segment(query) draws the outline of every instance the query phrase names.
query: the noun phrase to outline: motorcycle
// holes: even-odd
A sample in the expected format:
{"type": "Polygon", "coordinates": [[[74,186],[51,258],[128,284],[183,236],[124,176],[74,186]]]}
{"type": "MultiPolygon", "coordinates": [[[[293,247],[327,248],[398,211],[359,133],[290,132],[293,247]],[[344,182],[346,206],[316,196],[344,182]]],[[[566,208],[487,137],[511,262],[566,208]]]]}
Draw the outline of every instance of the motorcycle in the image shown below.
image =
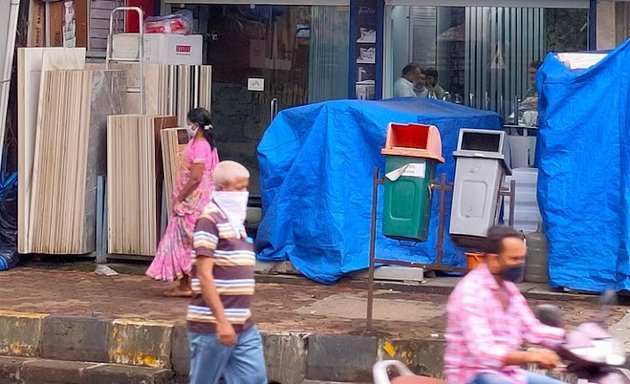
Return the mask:
{"type": "MultiPolygon", "coordinates": [[[[567,363],[564,369],[567,373],[573,374],[578,380],[578,384],[630,384],[630,370],[623,368],[626,361],[624,346],[619,342],[602,326],[601,322],[591,321],[582,323],[575,329],[568,332],[564,342],[555,349],[556,353],[567,363]]],[[[373,369],[374,384],[444,384],[444,380],[413,374],[402,362],[395,360],[386,360],[375,363],[373,369]]],[[[545,324],[557,327],[562,327],[561,310],[557,307],[550,305],[541,305],[536,308],[535,313],[538,319],[545,324]]],[[[606,291],[602,297],[602,303],[604,307],[612,304],[617,300],[614,291],[606,291]]],[[[602,311],[602,317],[605,318],[607,311],[602,311]]]]}

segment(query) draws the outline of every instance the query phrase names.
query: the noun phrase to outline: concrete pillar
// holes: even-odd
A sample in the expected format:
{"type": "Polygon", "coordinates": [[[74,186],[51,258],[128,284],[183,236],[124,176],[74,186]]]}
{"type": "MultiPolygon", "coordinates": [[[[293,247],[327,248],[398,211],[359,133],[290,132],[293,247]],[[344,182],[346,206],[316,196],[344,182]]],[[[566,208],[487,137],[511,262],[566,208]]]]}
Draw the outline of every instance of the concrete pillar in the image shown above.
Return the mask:
{"type": "Polygon", "coordinates": [[[610,0],[599,0],[597,3],[597,13],[596,24],[597,28],[596,39],[596,46],[598,50],[605,50],[614,48],[616,45],[616,31],[615,2],[610,0]]]}
{"type": "Polygon", "coordinates": [[[612,49],[622,42],[627,38],[628,34],[627,8],[630,4],[626,2],[617,2],[613,0],[598,0],[597,5],[597,16],[596,21],[597,25],[596,38],[597,50],[603,50],[612,49]]]}

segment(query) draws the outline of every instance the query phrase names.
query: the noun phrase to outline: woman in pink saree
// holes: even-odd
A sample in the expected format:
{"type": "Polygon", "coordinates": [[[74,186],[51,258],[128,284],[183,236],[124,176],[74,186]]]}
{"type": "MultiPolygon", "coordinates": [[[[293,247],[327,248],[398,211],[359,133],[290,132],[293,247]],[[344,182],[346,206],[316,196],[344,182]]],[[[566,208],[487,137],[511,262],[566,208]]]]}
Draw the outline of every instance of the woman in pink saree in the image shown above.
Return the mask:
{"type": "Polygon", "coordinates": [[[212,174],[219,161],[217,152],[214,142],[209,112],[202,108],[197,108],[190,111],[187,115],[187,129],[190,140],[182,154],[177,176],[177,184],[174,188],[172,210],[166,231],[160,242],[154,259],[146,273],[150,278],[169,282],[179,280],[179,285],[166,291],[165,296],[188,297],[192,295],[190,280],[192,241],[192,235],[196,221],[200,213],[209,202],[214,188],[212,181],[212,174]]]}

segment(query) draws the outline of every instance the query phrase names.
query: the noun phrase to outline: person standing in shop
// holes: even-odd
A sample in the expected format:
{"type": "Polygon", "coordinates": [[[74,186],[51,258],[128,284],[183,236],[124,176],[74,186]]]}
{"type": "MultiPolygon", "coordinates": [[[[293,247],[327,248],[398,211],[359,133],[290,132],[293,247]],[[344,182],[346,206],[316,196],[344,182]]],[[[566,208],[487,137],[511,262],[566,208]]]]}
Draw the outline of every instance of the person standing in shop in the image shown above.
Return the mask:
{"type": "Polygon", "coordinates": [[[436,99],[441,100],[445,97],[446,92],[438,83],[438,71],[433,68],[429,68],[424,71],[426,76],[426,80],[427,86],[430,90],[430,92],[436,99]]]}
{"type": "Polygon", "coordinates": [[[192,235],[196,221],[204,208],[210,201],[214,188],[212,180],[212,173],[219,162],[218,153],[215,145],[209,112],[203,108],[196,108],[189,111],[187,115],[187,127],[189,142],[183,152],[177,174],[177,181],[172,198],[172,210],[166,231],[159,244],[155,257],[145,274],[152,279],[171,282],[179,280],[178,286],[168,290],[164,294],[170,297],[192,297],[192,291],[190,281],[192,242],[192,235]]]}
{"type": "Polygon", "coordinates": [[[255,288],[254,271],[256,260],[255,254],[244,227],[248,201],[249,171],[242,165],[233,161],[222,161],[216,168],[213,177],[216,188],[212,199],[197,221],[193,238],[194,244],[192,274],[192,287],[194,294],[187,311],[188,336],[191,362],[189,376],[191,384],[217,384],[222,376],[229,383],[268,384],[261,336],[253,321],[251,303],[255,288]]]}

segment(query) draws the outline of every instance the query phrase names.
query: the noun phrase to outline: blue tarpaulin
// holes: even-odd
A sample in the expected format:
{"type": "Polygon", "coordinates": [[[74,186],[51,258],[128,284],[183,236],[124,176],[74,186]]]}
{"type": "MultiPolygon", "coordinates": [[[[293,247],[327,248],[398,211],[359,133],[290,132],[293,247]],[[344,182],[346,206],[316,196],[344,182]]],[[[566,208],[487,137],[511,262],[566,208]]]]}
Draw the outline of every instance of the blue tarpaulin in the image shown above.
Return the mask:
{"type": "Polygon", "coordinates": [[[537,153],[539,166],[538,199],[549,246],[549,271],[552,285],[579,290],[598,292],[608,287],[624,290],[630,289],[629,245],[630,241],[630,126],[629,122],[630,60],[630,43],[626,42],[593,67],[585,70],[569,70],[554,53],[547,56],[538,74],[540,123],[537,153]]]}
{"type": "MultiPolygon", "coordinates": [[[[259,261],[290,261],[304,276],[321,283],[332,284],[348,273],[367,268],[370,234],[371,200],[373,168],[384,169],[384,157],[379,153],[385,142],[386,130],[389,122],[434,124],[440,130],[446,163],[437,167],[437,174],[446,173],[451,184],[454,176],[454,160],[451,154],[456,148],[460,128],[501,129],[501,120],[497,114],[430,99],[411,98],[380,101],[331,101],[283,110],[276,118],[265,133],[258,147],[264,217],[259,227],[256,240],[259,261]]],[[[428,241],[411,246],[382,237],[380,213],[382,202],[382,189],[379,195],[378,232],[376,254],[378,258],[429,263],[435,261],[438,218],[438,195],[434,194],[428,241]]],[[[445,235],[444,264],[461,266],[465,263],[463,250],[455,246],[449,237],[445,235]]],[[[451,196],[449,192],[446,203],[446,222],[447,234],[450,214],[451,196]]]]}

